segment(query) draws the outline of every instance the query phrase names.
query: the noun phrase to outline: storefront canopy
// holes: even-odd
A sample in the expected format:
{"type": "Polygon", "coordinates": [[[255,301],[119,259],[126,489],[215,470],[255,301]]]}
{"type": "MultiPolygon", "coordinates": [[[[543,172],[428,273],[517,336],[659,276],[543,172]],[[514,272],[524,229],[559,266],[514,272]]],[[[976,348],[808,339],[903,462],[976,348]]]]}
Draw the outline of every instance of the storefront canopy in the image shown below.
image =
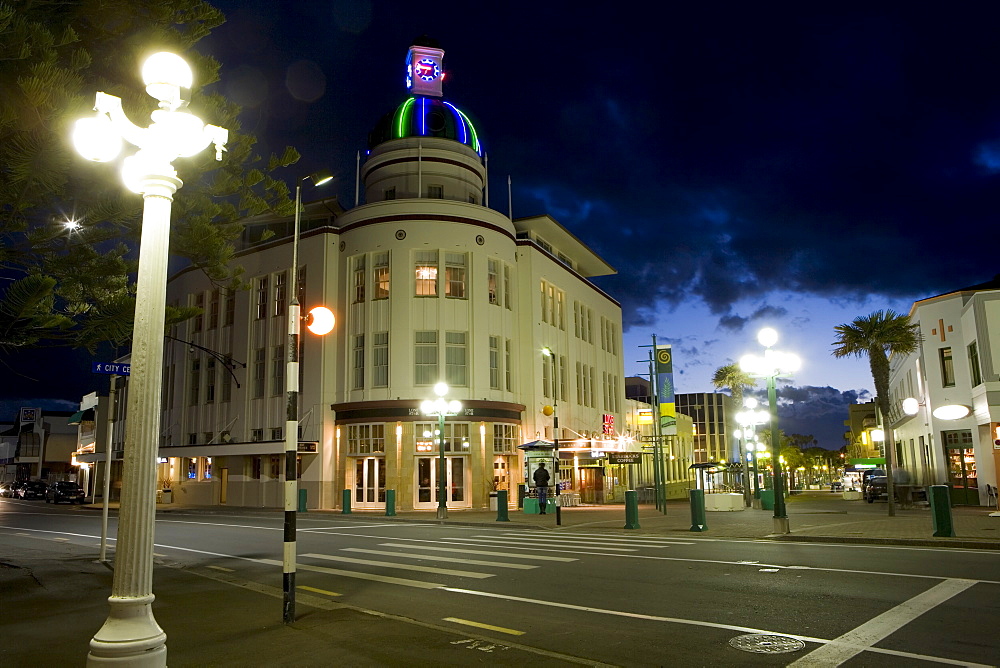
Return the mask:
{"type": "Polygon", "coordinates": [[[554,450],[555,446],[553,442],[542,440],[536,440],[518,446],[518,449],[529,451],[554,450]]]}

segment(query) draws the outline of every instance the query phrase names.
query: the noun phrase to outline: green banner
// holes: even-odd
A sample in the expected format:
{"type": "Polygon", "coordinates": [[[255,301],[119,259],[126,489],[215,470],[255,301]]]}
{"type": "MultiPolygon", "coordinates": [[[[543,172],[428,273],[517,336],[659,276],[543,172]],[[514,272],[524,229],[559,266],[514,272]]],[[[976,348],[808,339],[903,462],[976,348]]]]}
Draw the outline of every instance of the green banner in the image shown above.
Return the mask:
{"type": "Polygon", "coordinates": [[[676,414],[672,366],[672,349],[670,345],[657,345],[655,351],[655,370],[658,394],[657,399],[659,410],[660,423],[661,431],[676,425],[676,414]]]}

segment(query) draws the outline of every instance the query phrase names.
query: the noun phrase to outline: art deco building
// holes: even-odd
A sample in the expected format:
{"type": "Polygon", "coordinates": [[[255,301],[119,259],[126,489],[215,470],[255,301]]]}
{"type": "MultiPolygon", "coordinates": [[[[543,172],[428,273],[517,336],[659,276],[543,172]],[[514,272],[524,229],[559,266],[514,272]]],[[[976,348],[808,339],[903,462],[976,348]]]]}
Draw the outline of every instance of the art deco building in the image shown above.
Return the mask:
{"type": "Polygon", "coordinates": [[[382,508],[390,488],[400,509],[436,507],[438,441],[436,418],[421,414],[420,406],[440,380],[451,387],[447,398],[462,401],[461,414],[447,418],[444,431],[448,507],[485,507],[494,488],[514,490],[525,477],[521,443],[556,437],[542,407],[556,406],[568,489],[601,484],[605,451],[630,447],[618,432],[625,411],[620,306],[589,280],[615,270],[554,219],[546,215],[514,220],[489,207],[483,139],[466,114],[441,96],[442,52],[433,42],[417,40],[407,59],[408,96],[374,126],[359,172],[363,204],[346,211],[332,198],[306,204],[302,217],[298,285],[292,285],[292,220],[254,219],[246,222],[246,247],[238,256],[253,289],[232,294],[213,287],[197,270],[182,271],[169,281],[169,302],[200,307],[205,313],[173,329],[167,350],[160,476],[172,480],[175,501],[275,507],[281,505],[288,302],[296,289],[304,312],[320,303],[332,308],[338,320],[332,333],[320,339],[304,331],[300,366],[299,445],[300,486],[307,491],[309,507],[339,508],[346,489],[354,507],[382,508]]]}

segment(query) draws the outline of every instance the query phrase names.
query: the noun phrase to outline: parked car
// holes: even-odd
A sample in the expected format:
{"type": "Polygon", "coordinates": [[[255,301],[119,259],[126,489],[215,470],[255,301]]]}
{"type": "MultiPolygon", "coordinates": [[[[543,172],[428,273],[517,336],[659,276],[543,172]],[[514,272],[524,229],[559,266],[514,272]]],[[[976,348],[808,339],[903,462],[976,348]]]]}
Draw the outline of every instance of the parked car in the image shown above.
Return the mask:
{"type": "Polygon", "coordinates": [[[78,483],[67,481],[58,481],[49,486],[45,494],[45,499],[47,503],[65,501],[72,503],[83,504],[85,493],[78,483]]]}
{"type": "Polygon", "coordinates": [[[882,469],[870,469],[864,471],[862,474],[861,490],[863,498],[867,500],[868,496],[868,486],[873,477],[886,477],[886,472],[882,469]]]}
{"type": "Polygon", "coordinates": [[[887,477],[883,475],[881,476],[873,476],[868,479],[865,486],[864,497],[868,503],[872,503],[885,497],[887,500],[887,477]]]}
{"type": "Polygon", "coordinates": [[[17,496],[22,499],[40,499],[45,498],[47,487],[45,483],[39,480],[27,481],[21,484],[17,491],[17,496]]]}
{"type": "Polygon", "coordinates": [[[15,491],[19,483],[15,481],[6,482],[0,483],[0,497],[10,498],[14,497],[16,493],[15,491]]]}

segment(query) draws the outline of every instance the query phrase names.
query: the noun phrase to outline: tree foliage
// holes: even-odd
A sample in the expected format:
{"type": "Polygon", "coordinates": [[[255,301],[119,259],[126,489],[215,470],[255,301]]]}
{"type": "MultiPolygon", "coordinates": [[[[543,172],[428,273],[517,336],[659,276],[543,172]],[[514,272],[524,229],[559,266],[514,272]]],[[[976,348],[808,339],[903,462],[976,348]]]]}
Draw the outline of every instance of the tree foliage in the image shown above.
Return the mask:
{"type": "MultiPolygon", "coordinates": [[[[196,74],[189,108],[204,121],[230,130],[225,160],[216,163],[212,150],[174,163],[184,185],[172,207],[171,252],[204,271],[216,284],[237,288],[242,271],[233,261],[242,217],[268,212],[288,215],[293,209],[287,185],[272,173],[297,161],[299,154],[291,147],[265,161],[255,151],[256,137],[240,131],[239,107],[211,89],[219,77],[220,63],[193,50],[194,45],[225,20],[218,8],[200,0],[22,0],[14,4],[0,2],[0,275],[0,355],[26,346],[72,345],[92,348],[103,342],[120,343],[130,338],[134,296],[134,275],[143,199],[121,186],[118,162],[95,166],[76,155],[69,141],[74,120],[91,113],[97,90],[122,97],[124,110],[137,125],[146,126],[156,102],[145,93],[138,69],[148,54],[168,49],[183,55],[196,74]],[[72,232],[64,224],[69,220],[80,224],[72,232]]],[[[190,310],[168,312],[168,320],[190,316],[190,310]]]]}
{"type": "Polygon", "coordinates": [[[754,387],[756,383],[755,379],[741,369],[737,363],[731,363],[718,368],[713,375],[712,382],[716,389],[729,389],[738,411],[742,409],[744,391],[754,387]]]}

